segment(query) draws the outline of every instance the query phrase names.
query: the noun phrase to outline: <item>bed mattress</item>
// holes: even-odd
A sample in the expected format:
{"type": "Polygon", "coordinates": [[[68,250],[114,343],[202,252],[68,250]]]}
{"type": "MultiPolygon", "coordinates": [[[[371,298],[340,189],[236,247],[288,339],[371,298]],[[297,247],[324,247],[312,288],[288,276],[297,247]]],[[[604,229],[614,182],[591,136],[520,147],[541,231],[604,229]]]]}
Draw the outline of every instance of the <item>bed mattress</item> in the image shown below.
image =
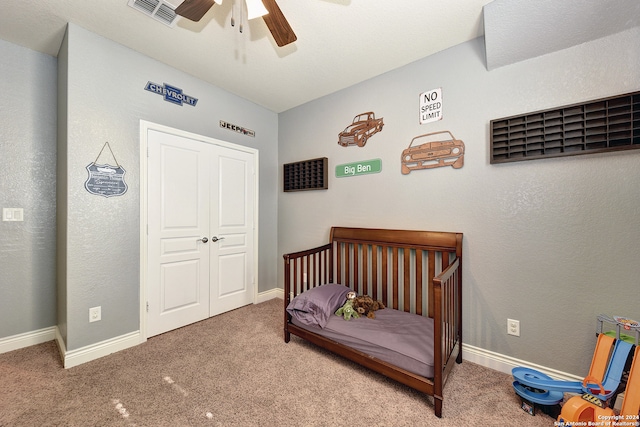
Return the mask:
{"type": "Polygon", "coordinates": [[[365,317],[353,318],[347,321],[342,316],[332,315],[324,328],[317,326],[303,324],[292,317],[292,323],[297,326],[350,347],[411,372],[427,378],[433,378],[434,374],[433,333],[433,319],[426,317],[386,308],[375,312],[377,318],[371,319],[365,317]]]}

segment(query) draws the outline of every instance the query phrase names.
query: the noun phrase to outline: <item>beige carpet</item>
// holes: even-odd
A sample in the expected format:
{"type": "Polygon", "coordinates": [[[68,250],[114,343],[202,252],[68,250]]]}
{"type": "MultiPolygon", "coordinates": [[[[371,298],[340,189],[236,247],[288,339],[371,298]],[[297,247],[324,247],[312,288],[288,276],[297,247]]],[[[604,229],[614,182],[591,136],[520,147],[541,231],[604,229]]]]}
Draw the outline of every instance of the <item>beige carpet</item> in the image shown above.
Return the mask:
{"type": "Polygon", "coordinates": [[[276,299],[257,305],[249,306],[149,339],[147,343],[67,370],[63,370],[55,343],[50,342],[0,355],[0,426],[369,426],[553,426],[553,419],[543,414],[531,416],[522,411],[512,388],[510,376],[467,362],[456,365],[444,391],[443,419],[434,417],[432,399],[294,337],[288,345],[282,340],[282,300],[276,299]]]}

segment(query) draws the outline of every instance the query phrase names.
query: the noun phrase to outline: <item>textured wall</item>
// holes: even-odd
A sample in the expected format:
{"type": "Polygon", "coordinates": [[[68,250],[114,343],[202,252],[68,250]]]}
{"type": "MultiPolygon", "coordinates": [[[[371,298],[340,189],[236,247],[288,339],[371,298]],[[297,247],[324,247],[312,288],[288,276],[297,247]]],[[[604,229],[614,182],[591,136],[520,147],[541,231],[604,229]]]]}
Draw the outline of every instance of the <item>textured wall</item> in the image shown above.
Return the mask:
{"type": "Polygon", "coordinates": [[[640,150],[494,165],[489,165],[489,122],[493,119],[640,90],[640,50],[631,47],[640,44],[640,27],[565,50],[487,72],[482,39],[468,42],[279,115],[280,164],[323,156],[329,157],[329,190],[279,194],[279,254],[304,249],[326,243],[331,225],[443,230],[464,232],[464,343],[576,375],[586,375],[595,343],[596,314],[606,313],[640,318],[640,297],[637,291],[640,264],[637,260],[640,230],[640,150]],[[467,145],[463,169],[443,168],[400,174],[400,155],[414,136],[447,129],[467,145]],[[356,114],[372,110],[386,122],[383,131],[371,137],[364,148],[338,146],[337,136],[356,114]],[[418,119],[419,93],[442,86],[443,120],[420,126],[418,119]],[[382,158],[382,173],[346,178],[335,178],[335,165],[374,158],[382,158]],[[506,335],[506,318],[521,320],[521,337],[506,335]]]}
{"type": "Polygon", "coordinates": [[[0,127],[0,208],[24,208],[24,222],[0,222],[0,337],[6,337],[56,325],[55,261],[56,157],[56,59],[0,40],[0,127]]]}
{"type": "MultiPolygon", "coordinates": [[[[141,119],[259,149],[260,162],[259,291],[276,288],[276,253],[272,248],[277,234],[277,117],[274,113],[74,25],[68,27],[67,88],[66,147],[66,236],[61,236],[66,248],[65,273],[63,286],[66,293],[67,349],[72,350],[139,330],[140,196],[139,120],[141,119]],[[83,186],[87,176],[86,166],[95,160],[105,141],[109,141],[117,160],[126,170],[125,180],[129,187],[125,196],[106,198],[89,194],[83,186]],[[143,90],[148,81],[171,84],[183,89],[185,93],[199,99],[196,107],[180,106],[163,101],[162,96],[143,90]],[[255,130],[257,137],[251,138],[218,127],[220,119],[255,130]],[[88,323],[88,309],[94,306],[102,306],[102,322],[88,323]]],[[[109,153],[104,152],[106,162],[112,161],[109,153]]]]}
{"type": "Polygon", "coordinates": [[[604,2],[600,0],[567,0],[563,1],[551,0],[493,0],[483,7],[487,69],[492,69],[549,53],[608,36],[640,25],[640,3],[635,0],[617,0],[613,2],[604,2]]]}
{"type": "Polygon", "coordinates": [[[58,332],[66,344],[67,338],[67,292],[66,287],[67,265],[67,227],[68,221],[67,206],[68,202],[67,191],[68,181],[67,176],[68,172],[67,159],[68,155],[67,146],[67,121],[68,103],[67,99],[68,87],[68,38],[64,37],[58,54],[57,107],[57,169],[56,228],[57,233],[56,246],[56,257],[57,321],[58,332]]]}

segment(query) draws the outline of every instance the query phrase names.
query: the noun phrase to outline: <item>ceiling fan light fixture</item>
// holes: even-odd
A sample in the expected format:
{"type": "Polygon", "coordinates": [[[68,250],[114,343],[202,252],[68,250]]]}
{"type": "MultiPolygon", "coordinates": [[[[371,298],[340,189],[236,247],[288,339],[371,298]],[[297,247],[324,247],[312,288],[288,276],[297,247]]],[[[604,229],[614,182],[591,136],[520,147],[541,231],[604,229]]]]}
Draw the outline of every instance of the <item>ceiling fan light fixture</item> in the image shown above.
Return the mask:
{"type": "Polygon", "coordinates": [[[247,19],[250,20],[263,16],[269,13],[262,2],[262,0],[245,0],[246,5],[247,9],[247,19]]]}

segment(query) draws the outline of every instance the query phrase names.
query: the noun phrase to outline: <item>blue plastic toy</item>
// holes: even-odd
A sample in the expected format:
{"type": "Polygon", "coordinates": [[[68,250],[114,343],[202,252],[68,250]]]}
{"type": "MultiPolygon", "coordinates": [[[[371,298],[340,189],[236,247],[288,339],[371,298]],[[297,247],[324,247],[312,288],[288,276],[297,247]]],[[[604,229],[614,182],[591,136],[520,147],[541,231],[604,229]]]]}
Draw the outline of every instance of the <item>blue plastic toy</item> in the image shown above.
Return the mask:
{"type": "MultiPolygon", "coordinates": [[[[523,399],[523,408],[527,406],[524,401],[534,404],[549,406],[557,405],[562,402],[565,392],[574,393],[586,393],[596,397],[604,402],[608,401],[618,389],[629,354],[634,346],[628,336],[623,336],[620,332],[621,326],[627,330],[634,329],[636,333],[636,346],[640,332],[640,325],[625,318],[623,323],[617,318],[613,319],[601,314],[598,318],[599,326],[599,335],[589,374],[583,381],[575,381],[555,380],[547,375],[534,369],[523,367],[517,367],[512,370],[514,391],[523,399]],[[607,334],[602,332],[602,325],[604,321],[616,323],[618,327],[615,339],[611,333],[607,334]],[[629,322],[635,323],[629,328],[629,322]],[[603,375],[605,365],[607,370],[603,375]]],[[[526,409],[533,415],[533,408],[526,409]]]]}

